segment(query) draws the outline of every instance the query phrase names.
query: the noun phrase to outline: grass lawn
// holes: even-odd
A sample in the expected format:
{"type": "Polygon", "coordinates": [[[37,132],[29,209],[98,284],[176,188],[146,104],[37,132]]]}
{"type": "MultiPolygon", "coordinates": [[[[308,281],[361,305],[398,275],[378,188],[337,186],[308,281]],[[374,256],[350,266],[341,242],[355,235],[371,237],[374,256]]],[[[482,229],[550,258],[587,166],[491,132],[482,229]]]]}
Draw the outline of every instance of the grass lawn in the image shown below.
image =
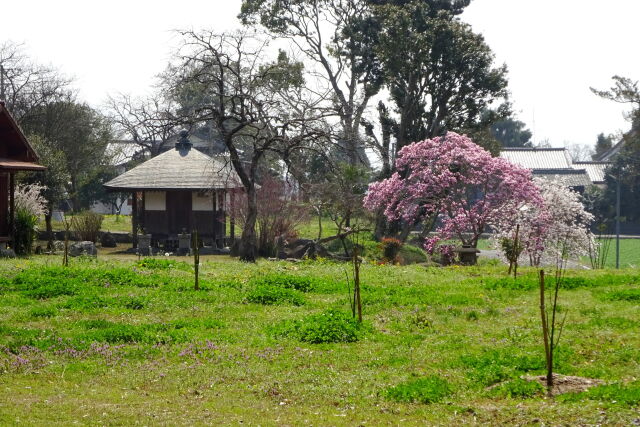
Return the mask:
{"type": "MultiPolygon", "coordinates": [[[[104,218],[101,229],[104,231],[117,232],[126,232],[131,233],[132,228],[131,221],[131,216],[127,215],[109,215],[103,215],[104,218]]],[[[60,231],[64,230],[64,226],[62,222],[52,221],[52,227],[54,231],[60,231]]],[[[41,231],[46,229],[44,218],[41,218],[38,225],[41,231]]],[[[67,220],[71,220],[72,216],[71,214],[66,214],[67,220]]]]}
{"type": "Polygon", "coordinates": [[[558,373],[602,379],[611,384],[585,393],[546,399],[541,390],[519,379],[520,375],[542,374],[544,365],[534,271],[525,268],[519,282],[504,279],[504,266],[435,268],[363,264],[362,273],[365,326],[356,325],[348,316],[349,298],[345,281],[345,264],[321,262],[292,263],[261,261],[252,266],[226,257],[203,257],[200,292],[192,289],[192,269],[181,258],[142,260],[126,255],[101,255],[99,260],[72,259],[70,268],[61,268],[59,256],[0,261],[0,425],[141,424],[379,425],[470,424],[631,425],[640,418],[640,271],[568,271],[572,286],[560,293],[561,310],[568,315],[557,362],[558,373]]]}

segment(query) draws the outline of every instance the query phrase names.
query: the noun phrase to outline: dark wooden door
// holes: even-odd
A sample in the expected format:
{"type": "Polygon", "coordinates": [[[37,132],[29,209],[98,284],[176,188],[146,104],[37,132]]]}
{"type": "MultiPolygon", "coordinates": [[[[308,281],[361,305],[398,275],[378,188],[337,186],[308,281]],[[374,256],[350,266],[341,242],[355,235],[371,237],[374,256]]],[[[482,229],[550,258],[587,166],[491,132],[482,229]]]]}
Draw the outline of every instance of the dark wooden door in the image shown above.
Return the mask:
{"type": "Polygon", "coordinates": [[[168,191],[166,194],[166,205],[168,217],[168,222],[169,234],[175,234],[182,233],[185,229],[187,233],[191,233],[192,223],[192,195],[190,191],[168,191]]]}

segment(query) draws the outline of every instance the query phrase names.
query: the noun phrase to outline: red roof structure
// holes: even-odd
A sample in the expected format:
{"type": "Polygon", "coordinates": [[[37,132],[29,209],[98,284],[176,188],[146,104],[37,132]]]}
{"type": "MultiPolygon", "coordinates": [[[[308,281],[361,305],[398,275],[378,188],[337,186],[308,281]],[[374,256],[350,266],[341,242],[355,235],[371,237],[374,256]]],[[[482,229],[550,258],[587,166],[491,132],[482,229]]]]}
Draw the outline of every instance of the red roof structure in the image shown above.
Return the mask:
{"type": "Polygon", "coordinates": [[[15,173],[21,171],[42,171],[47,168],[38,164],[38,156],[28,141],[17,123],[5,106],[4,102],[0,102],[0,245],[5,245],[12,240],[14,225],[15,208],[14,207],[15,173]]]}

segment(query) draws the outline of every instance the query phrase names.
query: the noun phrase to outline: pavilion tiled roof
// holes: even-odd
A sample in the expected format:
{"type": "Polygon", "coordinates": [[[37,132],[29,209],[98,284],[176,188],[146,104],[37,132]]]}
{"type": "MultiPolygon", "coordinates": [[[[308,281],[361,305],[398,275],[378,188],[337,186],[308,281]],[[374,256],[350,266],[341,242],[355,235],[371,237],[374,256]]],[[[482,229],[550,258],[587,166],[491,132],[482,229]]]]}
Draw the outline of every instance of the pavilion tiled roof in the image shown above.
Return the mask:
{"type": "Polygon", "coordinates": [[[611,162],[601,161],[586,161],[582,162],[575,162],[574,166],[578,168],[584,168],[593,184],[603,184],[605,179],[606,170],[611,164],[611,162]]]}
{"type": "Polygon", "coordinates": [[[505,148],[500,152],[500,157],[528,169],[572,169],[572,164],[571,159],[565,148],[505,148]]]}
{"type": "Polygon", "coordinates": [[[241,182],[230,161],[227,156],[217,156],[211,157],[189,146],[188,147],[174,148],[148,160],[103,185],[109,189],[116,191],[155,190],[196,190],[242,188],[241,182]]]}
{"type": "Polygon", "coordinates": [[[534,169],[532,173],[534,177],[539,177],[545,179],[556,180],[568,187],[587,187],[592,184],[592,183],[585,169],[534,169]]]}

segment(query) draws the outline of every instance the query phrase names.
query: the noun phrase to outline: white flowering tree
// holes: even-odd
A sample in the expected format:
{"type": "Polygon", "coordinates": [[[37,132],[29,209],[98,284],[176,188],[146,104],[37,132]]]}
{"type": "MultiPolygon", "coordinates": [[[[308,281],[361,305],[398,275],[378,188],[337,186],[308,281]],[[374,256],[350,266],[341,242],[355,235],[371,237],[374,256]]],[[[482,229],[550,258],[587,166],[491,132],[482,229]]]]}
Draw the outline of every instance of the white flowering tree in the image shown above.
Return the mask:
{"type": "Polygon", "coordinates": [[[32,246],[37,236],[38,229],[37,225],[40,218],[47,213],[47,202],[41,193],[47,188],[37,184],[28,184],[26,185],[17,185],[15,193],[15,212],[14,249],[17,254],[23,255],[27,255],[31,254],[32,246]]]}
{"type": "Polygon", "coordinates": [[[494,235],[494,244],[500,251],[505,249],[504,240],[514,240],[516,233],[516,227],[519,227],[518,238],[518,244],[529,257],[531,265],[539,265],[543,260],[554,261],[571,258],[575,259],[589,254],[589,250],[595,246],[594,236],[588,228],[595,217],[586,211],[578,193],[566,187],[559,182],[536,178],[535,183],[539,187],[543,200],[543,206],[523,206],[512,220],[499,226],[497,231],[494,235]]]}

